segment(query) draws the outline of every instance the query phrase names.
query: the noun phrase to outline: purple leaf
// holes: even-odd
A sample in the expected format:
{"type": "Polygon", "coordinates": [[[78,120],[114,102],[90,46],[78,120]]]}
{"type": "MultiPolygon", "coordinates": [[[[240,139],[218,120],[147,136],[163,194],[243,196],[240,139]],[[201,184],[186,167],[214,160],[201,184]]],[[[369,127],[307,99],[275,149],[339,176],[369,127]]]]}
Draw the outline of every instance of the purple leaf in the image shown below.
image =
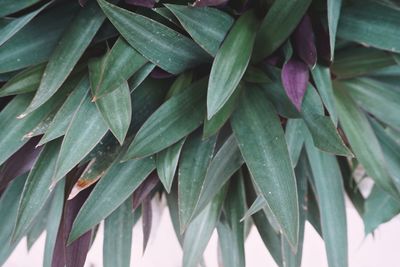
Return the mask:
{"type": "Polygon", "coordinates": [[[42,147],[35,148],[40,139],[41,136],[32,138],[6,161],[3,166],[0,170],[0,192],[4,190],[7,186],[9,182],[20,175],[25,173],[31,169],[38,155],[42,149],[42,147]]]}
{"type": "MultiPolygon", "coordinates": [[[[79,194],[71,200],[66,201],[63,214],[58,232],[57,238],[54,250],[53,255],[52,267],[83,267],[86,259],[87,254],[89,250],[92,233],[91,229],[67,246],[68,237],[72,227],[73,222],[75,219],[81,207],[86,200],[90,193],[93,187],[90,187],[79,194]]],[[[75,174],[79,171],[74,170],[75,174]]]]}
{"type": "Polygon", "coordinates": [[[281,76],[282,82],[287,95],[291,101],[300,112],[301,109],[302,99],[303,99],[308,83],[309,79],[309,75],[308,66],[303,62],[295,58],[292,58],[283,66],[281,76]]]}
{"type": "Polygon", "coordinates": [[[198,7],[213,6],[220,6],[224,5],[229,1],[227,0],[196,0],[193,4],[194,7],[198,7]]]}
{"type": "Polygon", "coordinates": [[[152,214],[151,197],[147,196],[143,202],[142,207],[142,220],[143,240],[143,254],[145,251],[147,246],[151,231],[152,225],[152,214]]]}
{"type": "Polygon", "coordinates": [[[155,67],[150,74],[151,77],[157,79],[162,79],[169,78],[173,76],[173,74],[169,73],[162,69],[158,67],[155,67]]]}
{"type": "Polygon", "coordinates": [[[314,35],[311,21],[310,17],[306,14],[302,19],[295,30],[292,36],[293,40],[293,46],[294,50],[298,57],[302,59],[308,66],[312,67],[316,64],[317,58],[317,53],[315,43],[315,39],[314,35]]]}
{"type": "Polygon", "coordinates": [[[140,6],[149,8],[153,8],[156,2],[155,0],[125,0],[126,3],[132,5],[136,6],[140,6]]]}
{"type": "Polygon", "coordinates": [[[153,171],[148,177],[138,188],[134,191],[132,201],[133,210],[137,209],[144,200],[151,192],[157,185],[159,182],[159,178],[156,171],[153,171]]]}

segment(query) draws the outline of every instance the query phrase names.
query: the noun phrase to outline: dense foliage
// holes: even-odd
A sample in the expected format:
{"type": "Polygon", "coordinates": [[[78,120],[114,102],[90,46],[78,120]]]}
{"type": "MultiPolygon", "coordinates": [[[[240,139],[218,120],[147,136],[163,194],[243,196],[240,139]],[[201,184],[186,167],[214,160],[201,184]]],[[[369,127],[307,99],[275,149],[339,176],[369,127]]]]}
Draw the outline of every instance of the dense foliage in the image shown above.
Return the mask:
{"type": "Polygon", "coordinates": [[[144,249],[151,232],[153,205],[167,203],[175,231],[184,253],[182,267],[194,267],[201,263],[203,252],[214,230],[218,232],[221,266],[245,267],[244,243],[252,225],[256,227],[267,248],[279,266],[300,267],[305,221],[309,221],[325,240],[329,267],[348,267],[345,202],[346,194],[364,220],[366,235],[400,211],[400,5],[391,0],[198,0],[193,3],[177,0],[166,1],[148,0],[80,0],[0,0],[0,265],[4,263],[19,241],[26,235],[29,248],[42,232],[47,231],[44,266],[82,266],[100,223],[104,221],[104,266],[129,266],[133,227],[140,217],[143,223],[144,249]],[[370,194],[360,191],[359,184],[364,179],[373,179],[374,185],[370,194]]]}

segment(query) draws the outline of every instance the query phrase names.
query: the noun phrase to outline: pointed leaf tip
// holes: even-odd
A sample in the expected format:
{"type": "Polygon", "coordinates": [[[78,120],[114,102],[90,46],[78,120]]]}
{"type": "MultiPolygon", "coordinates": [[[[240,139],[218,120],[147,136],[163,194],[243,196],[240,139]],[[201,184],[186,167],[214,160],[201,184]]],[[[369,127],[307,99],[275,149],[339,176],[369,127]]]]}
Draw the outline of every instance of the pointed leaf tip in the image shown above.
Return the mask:
{"type": "Polygon", "coordinates": [[[281,76],[283,85],[287,95],[292,102],[299,111],[301,110],[301,106],[304,95],[306,91],[309,78],[309,73],[307,65],[301,61],[295,58],[292,58],[284,65],[282,71],[281,76]]]}

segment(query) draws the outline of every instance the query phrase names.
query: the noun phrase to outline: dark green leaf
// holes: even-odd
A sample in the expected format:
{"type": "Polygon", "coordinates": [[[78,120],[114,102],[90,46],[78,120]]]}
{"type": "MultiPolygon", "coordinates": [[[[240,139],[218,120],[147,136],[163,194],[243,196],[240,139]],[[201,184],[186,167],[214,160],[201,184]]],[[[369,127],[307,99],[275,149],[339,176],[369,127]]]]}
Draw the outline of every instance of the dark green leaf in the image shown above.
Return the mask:
{"type": "Polygon", "coordinates": [[[128,199],[117,209],[108,217],[105,219],[104,226],[103,256],[103,267],[129,267],[130,265],[131,250],[132,236],[132,228],[134,223],[132,209],[132,203],[130,199],[128,199]]]}
{"type": "Polygon", "coordinates": [[[234,21],[233,18],[226,13],[214,8],[205,7],[199,8],[189,6],[166,4],[165,6],[174,14],[185,29],[198,44],[211,55],[215,56],[221,44],[234,21]],[[207,24],[203,22],[207,20],[207,24]]]}
{"type": "Polygon", "coordinates": [[[334,84],[335,90],[334,90],[337,108],[338,110],[339,120],[348,139],[354,153],[358,160],[364,167],[369,176],[373,178],[376,183],[386,191],[392,194],[392,196],[397,197],[398,193],[394,188],[392,180],[387,170],[385,161],[382,150],[370,124],[365,114],[359,109],[354,101],[348,93],[348,90],[345,84],[344,84],[338,82],[334,84]]]}
{"type": "Polygon", "coordinates": [[[233,112],[236,106],[237,99],[240,93],[241,89],[241,84],[239,84],[238,87],[229,98],[227,101],[221,108],[211,119],[207,120],[207,118],[206,117],[204,121],[203,134],[203,138],[208,138],[213,135],[217,133],[224,125],[228,120],[233,112]]]}
{"type": "Polygon", "coordinates": [[[104,12],[128,43],[140,52],[144,56],[152,62],[170,73],[177,74],[187,69],[209,60],[209,56],[199,47],[195,43],[185,36],[153,20],[146,17],[115,6],[103,0],[97,0],[104,12]]]}
{"type": "Polygon", "coordinates": [[[285,137],[287,144],[289,153],[292,163],[294,167],[296,166],[303,146],[305,138],[305,125],[302,119],[289,119],[286,124],[285,133],[285,137]]]}
{"type": "Polygon", "coordinates": [[[391,55],[383,51],[371,48],[359,47],[353,48],[351,47],[347,49],[340,50],[336,53],[335,60],[332,66],[332,71],[337,77],[341,79],[354,77],[359,76],[396,64],[394,60],[391,55]]]}
{"type": "Polygon", "coordinates": [[[0,3],[0,17],[3,17],[11,14],[21,10],[39,2],[40,0],[17,0],[19,1],[11,0],[2,0],[0,3]]]}
{"type": "Polygon", "coordinates": [[[232,180],[225,200],[224,207],[227,223],[228,231],[218,231],[219,239],[224,239],[229,242],[220,242],[224,266],[237,267],[241,267],[245,266],[245,253],[244,249],[245,235],[245,223],[240,220],[245,212],[246,206],[246,198],[244,188],[243,176],[240,171],[239,171],[232,180]]]}
{"type": "Polygon", "coordinates": [[[330,69],[321,65],[317,64],[313,70],[311,71],[314,82],[319,93],[325,106],[329,113],[330,117],[336,126],[338,121],[337,114],[333,92],[330,69]]]}
{"type": "Polygon", "coordinates": [[[17,217],[18,201],[22,192],[27,175],[24,174],[20,176],[13,180],[7,188],[2,194],[0,200],[0,222],[2,226],[0,229],[0,241],[2,245],[2,249],[0,251],[0,265],[3,265],[18,243],[19,242],[11,242],[12,232],[17,217]]]}
{"type": "Polygon", "coordinates": [[[29,113],[41,106],[44,103],[56,92],[65,81],[71,72],[81,56],[90,43],[97,31],[99,29],[105,18],[101,10],[95,1],[90,1],[88,5],[80,11],[63,34],[50,58],[42,77],[40,85],[30,105],[24,113],[25,114],[29,113]]]}
{"type": "Polygon", "coordinates": [[[285,139],[283,130],[277,115],[272,105],[263,91],[257,88],[247,88],[240,97],[240,101],[237,109],[230,120],[242,154],[255,182],[260,189],[262,194],[267,201],[270,208],[281,227],[284,234],[293,247],[297,247],[299,223],[299,217],[297,193],[293,169],[285,139]]]}
{"type": "Polygon", "coordinates": [[[327,11],[329,34],[329,40],[330,48],[331,60],[333,59],[335,47],[336,35],[337,28],[340,16],[340,13],[342,4],[342,0],[328,0],[327,3],[327,11]]]}
{"type": "Polygon", "coordinates": [[[97,184],[87,200],[79,212],[74,222],[69,238],[69,243],[77,238],[96,225],[110,214],[124,202],[155,168],[154,160],[150,157],[145,159],[137,160],[132,160],[122,163],[116,163],[109,169],[105,175],[97,184]],[[118,180],[114,178],[118,176],[118,180]]]}
{"type": "Polygon", "coordinates": [[[196,267],[200,263],[202,255],[210,239],[216,225],[218,221],[223,203],[223,200],[225,196],[226,191],[227,190],[223,189],[213,198],[211,202],[192,222],[189,226],[185,233],[184,241],[183,246],[183,262],[182,266],[189,267],[196,267]]]}
{"type": "Polygon", "coordinates": [[[51,3],[52,2],[49,2],[38,9],[32,12],[18,18],[12,20],[5,26],[0,28],[0,46],[4,44],[7,41],[26,25],[37,15],[51,3]]]}
{"type": "Polygon", "coordinates": [[[320,98],[315,89],[311,85],[310,84],[306,93],[302,108],[302,115],[305,122],[310,132],[315,146],[323,151],[339,155],[351,156],[352,154],[345,145],[332,121],[329,117],[323,115],[324,113],[323,106],[320,98]]]}
{"type": "Polygon", "coordinates": [[[377,186],[374,186],[370,194],[365,203],[365,213],[363,214],[363,218],[365,229],[365,234],[371,233],[380,225],[390,220],[395,216],[400,213],[400,207],[399,202],[377,186]]]}
{"type": "Polygon", "coordinates": [[[47,60],[56,46],[59,39],[65,29],[77,11],[78,5],[64,4],[50,9],[50,12],[40,15],[20,31],[5,44],[0,47],[0,73],[16,70],[43,62],[47,60]],[[56,16],[57,20],[53,20],[56,16]]]}
{"type": "Polygon", "coordinates": [[[43,267],[52,267],[52,258],[57,236],[58,229],[59,227],[64,205],[64,192],[65,182],[61,181],[56,187],[53,192],[54,195],[52,201],[48,216],[51,220],[47,220],[46,230],[46,234],[45,247],[43,261],[43,267]]]}
{"type": "Polygon", "coordinates": [[[225,39],[214,60],[211,70],[208,87],[207,100],[207,116],[210,120],[223,106],[226,103],[237,87],[249,63],[258,26],[258,22],[255,15],[254,11],[248,11],[239,18],[225,39]]]}
{"type": "Polygon", "coordinates": [[[379,3],[371,1],[355,1],[348,7],[343,9],[340,18],[338,29],[338,36],[343,39],[357,42],[385,50],[396,52],[400,52],[400,36],[398,33],[398,23],[400,20],[400,14],[399,10],[396,10],[379,3]]]}
{"type": "MultiPolygon", "coordinates": [[[[78,79],[74,80],[70,82],[71,86],[76,86],[72,93],[68,97],[56,114],[49,126],[44,135],[40,140],[39,145],[44,144],[61,136],[64,135],[75,113],[79,108],[87,97],[89,90],[87,83],[82,82],[78,79]]],[[[67,81],[65,85],[69,84],[67,81]]]]}
{"type": "MultiPolygon", "coordinates": [[[[57,161],[55,173],[53,179],[53,185],[61,179],[76,165],[89,153],[108,131],[108,128],[96,107],[94,103],[90,102],[88,94],[80,106],[76,111],[71,121],[68,126],[60,151],[57,161]]],[[[84,86],[89,87],[89,82],[87,77],[85,77],[79,82],[83,84],[77,86],[84,86]]]]}
{"type": "Polygon", "coordinates": [[[101,63],[97,62],[94,64],[89,64],[89,68],[91,83],[91,89],[95,98],[99,98],[119,88],[137,71],[146,64],[147,60],[142,56],[121,38],[119,38],[109,52],[102,59],[101,63]]]}
{"type": "Polygon", "coordinates": [[[125,159],[148,156],[160,151],[180,140],[195,129],[201,124],[205,114],[205,105],[204,100],[206,92],[205,93],[206,80],[204,79],[195,83],[181,93],[173,97],[167,101],[154,113],[150,116],[138,132],[134,140],[128,150],[125,159]]]}
{"type": "Polygon", "coordinates": [[[157,154],[156,162],[157,168],[157,172],[159,176],[160,180],[163,184],[167,192],[170,193],[170,192],[175,174],[178,164],[178,162],[185,139],[182,140],[163,150],[157,154]]]}
{"type": "Polygon", "coordinates": [[[262,22],[256,41],[253,56],[254,60],[259,61],[270,55],[286,40],[296,27],[307,10],[312,0],[306,0],[292,1],[288,2],[284,0],[275,0],[262,22]]]}
{"type": "Polygon", "coordinates": [[[243,160],[235,138],[232,134],[227,140],[219,150],[216,154],[211,162],[206,175],[201,191],[199,199],[196,210],[196,213],[204,209],[205,207],[211,200],[221,189],[224,185],[231,177],[243,164],[243,160]]]}
{"type": "Polygon", "coordinates": [[[193,217],[197,202],[200,196],[201,189],[205,179],[207,170],[214,152],[214,148],[216,143],[216,136],[203,141],[202,138],[202,132],[199,130],[189,136],[185,142],[182,151],[182,157],[179,164],[178,189],[179,218],[180,220],[181,234],[185,231],[186,227],[193,217]]]}
{"type": "Polygon", "coordinates": [[[380,120],[400,130],[400,119],[397,113],[400,109],[400,91],[395,88],[370,79],[361,78],[359,79],[354,79],[345,82],[347,90],[360,107],[373,115],[380,120]]]}
{"type": "Polygon", "coordinates": [[[348,250],[347,237],[346,214],[343,184],[340,169],[335,156],[327,154],[316,149],[308,139],[306,143],[307,152],[313,175],[312,181],[319,206],[321,217],[322,233],[324,238],[328,260],[329,267],[344,267],[348,266],[348,250]]]}
{"type": "Polygon", "coordinates": [[[123,143],[125,138],[128,131],[131,120],[132,113],[130,92],[127,81],[125,81],[115,90],[103,97],[99,99],[95,102],[97,107],[106,123],[111,131],[121,144],[123,143]]]}
{"type": "Polygon", "coordinates": [[[19,240],[22,236],[31,226],[35,218],[43,207],[50,196],[50,192],[49,188],[51,184],[55,168],[57,157],[61,143],[60,141],[55,141],[46,145],[42,152],[40,154],[28,176],[19,202],[17,218],[13,234],[13,240],[19,240]]]}

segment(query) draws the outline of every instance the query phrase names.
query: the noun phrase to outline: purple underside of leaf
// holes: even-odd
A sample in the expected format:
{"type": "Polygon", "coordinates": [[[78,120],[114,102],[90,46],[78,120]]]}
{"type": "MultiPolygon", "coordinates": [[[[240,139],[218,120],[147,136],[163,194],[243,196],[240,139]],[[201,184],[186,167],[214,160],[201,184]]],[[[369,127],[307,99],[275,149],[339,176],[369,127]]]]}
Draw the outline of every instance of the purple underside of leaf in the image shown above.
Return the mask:
{"type": "Polygon", "coordinates": [[[132,206],[133,210],[137,209],[140,205],[152,191],[157,185],[159,181],[159,178],[156,171],[153,171],[148,177],[138,188],[134,191],[132,199],[132,206]]]}
{"type": "Polygon", "coordinates": [[[196,0],[193,4],[193,6],[197,7],[214,6],[222,6],[228,3],[228,0],[196,0]]]}
{"type": "Polygon", "coordinates": [[[282,82],[286,93],[291,101],[300,112],[302,102],[307,86],[309,79],[309,73],[307,65],[303,62],[295,58],[292,58],[283,66],[281,76],[282,82]]]}
{"type": "Polygon", "coordinates": [[[140,6],[149,8],[153,8],[156,2],[155,0],[125,0],[126,3],[132,5],[136,6],[140,6]]]}
{"type": "Polygon", "coordinates": [[[294,50],[297,56],[303,60],[307,65],[312,66],[316,65],[317,58],[317,54],[314,35],[311,21],[310,17],[306,14],[302,19],[295,30],[292,36],[293,40],[294,50]]]}
{"type": "Polygon", "coordinates": [[[91,187],[85,190],[84,190],[74,198],[72,200],[68,200],[65,205],[64,211],[60,225],[54,250],[53,255],[52,267],[83,267],[85,262],[88,251],[89,251],[92,231],[90,230],[81,236],[76,240],[67,246],[67,242],[69,234],[71,230],[73,222],[75,219],[81,207],[86,200],[90,193],[93,187],[91,187]]]}
{"type": "Polygon", "coordinates": [[[169,78],[173,76],[174,75],[158,67],[157,67],[155,68],[154,68],[150,74],[151,78],[158,79],[162,79],[169,78]]]}
{"type": "Polygon", "coordinates": [[[142,220],[143,240],[143,253],[145,252],[149,239],[151,231],[152,225],[152,214],[151,197],[147,196],[143,202],[142,207],[142,220]]]}
{"type": "Polygon", "coordinates": [[[42,148],[42,147],[35,148],[41,137],[41,136],[32,138],[6,161],[4,165],[0,170],[0,192],[4,190],[7,186],[9,182],[20,175],[25,173],[31,169],[42,148]]]}

